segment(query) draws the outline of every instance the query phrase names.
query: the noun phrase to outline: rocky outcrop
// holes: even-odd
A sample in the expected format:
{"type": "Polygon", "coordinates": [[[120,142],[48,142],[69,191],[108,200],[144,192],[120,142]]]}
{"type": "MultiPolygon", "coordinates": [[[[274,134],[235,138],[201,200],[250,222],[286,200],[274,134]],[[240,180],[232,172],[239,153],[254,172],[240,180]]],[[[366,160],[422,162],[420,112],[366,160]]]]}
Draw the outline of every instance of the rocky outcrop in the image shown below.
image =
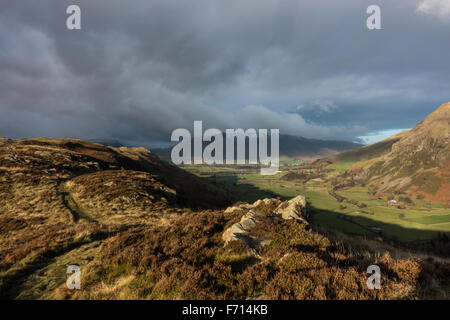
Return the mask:
{"type": "Polygon", "coordinates": [[[250,230],[255,227],[258,222],[257,218],[265,216],[265,213],[252,209],[241,218],[240,222],[234,224],[223,233],[222,238],[227,244],[229,241],[238,240],[243,240],[249,244],[253,245],[261,243],[264,240],[258,239],[249,235],[250,230]]]}
{"type": "Polygon", "coordinates": [[[251,206],[250,204],[242,204],[240,205],[228,207],[225,211],[225,213],[232,213],[243,210],[246,210],[252,207],[251,206]]]}
{"type": "Polygon", "coordinates": [[[227,244],[231,241],[236,240],[242,240],[252,247],[256,245],[264,245],[270,243],[271,240],[258,238],[251,235],[251,232],[254,227],[265,219],[276,219],[295,220],[305,224],[309,224],[306,218],[307,213],[306,206],[307,202],[304,196],[300,195],[290,200],[283,202],[277,199],[269,199],[259,200],[251,205],[246,204],[227,208],[224,212],[228,213],[232,213],[238,210],[248,210],[242,217],[241,220],[225,230],[222,236],[222,240],[227,244]],[[263,209],[270,212],[262,212],[263,209]]]}
{"type": "Polygon", "coordinates": [[[300,195],[286,202],[281,203],[275,211],[275,215],[276,214],[280,215],[282,219],[294,219],[305,224],[309,224],[306,218],[307,213],[306,206],[306,197],[300,195]]]}
{"type": "Polygon", "coordinates": [[[282,202],[278,199],[273,199],[275,198],[270,199],[268,198],[264,198],[266,199],[258,200],[252,205],[251,204],[251,208],[257,208],[266,207],[277,206],[281,204],[282,202]]]}

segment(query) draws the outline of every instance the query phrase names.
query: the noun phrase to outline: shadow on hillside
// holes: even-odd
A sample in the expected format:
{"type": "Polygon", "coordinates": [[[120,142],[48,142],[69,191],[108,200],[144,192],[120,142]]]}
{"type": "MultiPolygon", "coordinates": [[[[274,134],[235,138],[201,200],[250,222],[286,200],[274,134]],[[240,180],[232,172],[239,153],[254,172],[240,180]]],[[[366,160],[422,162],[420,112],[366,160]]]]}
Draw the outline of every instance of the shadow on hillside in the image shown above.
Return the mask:
{"type": "MultiPolygon", "coordinates": [[[[368,213],[367,217],[361,216],[351,216],[328,210],[320,209],[310,205],[309,207],[313,224],[314,224],[314,215],[319,213],[330,215],[330,220],[339,219],[339,225],[344,225],[347,230],[357,230],[360,232],[343,232],[345,233],[383,241],[393,246],[409,249],[416,251],[422,251],[446,257],[450,257],[450,234],[448,233],[431,230],[406,228],[400,225],[381,222],[372,218],[368,213]],[[413,237],[414,241],[406,241],[406,239],[413,237]]],[[[259,188],[252,184],[244,183],[238,179],[238,174],[217,173],[207,178],[209,183],[226,192],[228,198],[235,202],[241,201],[252,203],[259,199],[268,198],[280,198],[282,201],[290,199],[275,192],[259,188]]],[[[327,230],[337,230],[330,225],[320,225],[316,225],[327,230]]],[[[342,232],[340,227],[337,231],[342,232]]]]}
{"type": "MultiPolygon", "coordinates": [[[[358,229],[359,233],[344,232],[348,234],[356,234],[361,236],[361,232],[366,238],[381,240],[393,246],[435,254],[444,257],[450,257],[450,234],[445,232],[441,232],[433,230],[426,230],[406,228],[397,224],[392,224],[378,221],[370,218],[370,214],[366,217],[358,216],[350,216],[335,212],[316,208],[311,206],[310,209],[314,223],[314,215],[318,213],[331,215],[340,220],[340,224],[347,224],[348,229],[358,229]],[[411,235],[416,240],[410,241],[402,240],[411,235]]],[[[325,229],[331,229],[330,226],[316,224],[325,229]]]]}
{"type": "Polygon", "coordinates": [[[240,201],[252,203],[260,199],[269,198],[279,198],[282,200],[287,200],[288,198],[281,196],[274,192],[267,190],[262,189],[252,184],[247,183],[243,183],[239,180],[237,175],[221,173],[219,174],[214,174],[210,177],[202,179],[207,179],[209,185],[216,187],[216,188],[224,191],[228,199],[229,199],[234,203],[240,201]]]}

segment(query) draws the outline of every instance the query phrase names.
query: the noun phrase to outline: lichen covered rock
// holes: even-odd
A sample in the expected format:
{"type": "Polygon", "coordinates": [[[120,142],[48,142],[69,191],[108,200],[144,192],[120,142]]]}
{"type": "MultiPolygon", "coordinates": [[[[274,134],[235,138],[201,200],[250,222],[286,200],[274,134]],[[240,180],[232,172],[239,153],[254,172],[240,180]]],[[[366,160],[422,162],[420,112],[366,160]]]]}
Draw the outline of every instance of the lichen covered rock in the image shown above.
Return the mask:
{"type": "Polygon", "coordinates": [[[281,203],[275,211],[275,213],[279,215],[284,219],[294,219],[305,224],[309,224],[306,218],[307,213],[306,206],[307,202],[305,196],[300,195],[286,202],[281,203]]]}
{"type": "Polygon", "coordinates": [[[250,206],[244,205],[237,207],[229,207],[224,211],[228,213],[233,212],[236,210],[249,210],[242,216],[241,220],[225,230],[222,236],[222,240],[227,244],[231,241],[236,240],[243,240],[250,246],[257,244],[265,244],[270,243],[270,240],[260,239],[255,237],[250,234],[251,230],[265,219],[282,219],[289,220],[293,219],[305,224],[309,224],[306,218],[306,198],[302,194],[290,200],[283,202],[277,199],[269,199],[259,200],[250,206]],[[257,209],[260,208],[274,208],[269,214],[257,209]]]}

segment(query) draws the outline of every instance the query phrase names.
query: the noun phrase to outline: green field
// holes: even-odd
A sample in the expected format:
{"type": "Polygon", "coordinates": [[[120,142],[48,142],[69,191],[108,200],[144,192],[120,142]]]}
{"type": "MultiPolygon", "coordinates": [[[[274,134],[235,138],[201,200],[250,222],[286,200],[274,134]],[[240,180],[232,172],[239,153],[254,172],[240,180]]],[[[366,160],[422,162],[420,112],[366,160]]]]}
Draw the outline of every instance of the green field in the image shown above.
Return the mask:
{"type": "Polygon", "coordinates": [[[236,201],[252,202],[258,199],[270,197],[290,198],[300,194],[305,195],[310,205],[314,224],[322,227],[354,234],[381,236],[385,238],[406,242],[431,239],[437,237],[439,233],[450,233],[450,211],[448,205],[414,198],[405,208],[386,206],[387,198],[379,199],[372,196],[366,187],[357,186],[343,189],[338,192],[341,196],[366,206],[361,208],[351,203],[339,202],[327,192],[333,188],[328,179],[338,176],[352,167],[354,163],[347,161],[334,163],[326,167],[327,171],[322,179],[305,181],[285,181],[281,179],[287,172],[298,170],[296,166],[308,161],[283,159],[280,173],[272,176],[262,176],[259,172],[259,167],[239,166],[190,166],[184,168],[198,175],[211,177],[215,185],[234,195],[236,201]]]}

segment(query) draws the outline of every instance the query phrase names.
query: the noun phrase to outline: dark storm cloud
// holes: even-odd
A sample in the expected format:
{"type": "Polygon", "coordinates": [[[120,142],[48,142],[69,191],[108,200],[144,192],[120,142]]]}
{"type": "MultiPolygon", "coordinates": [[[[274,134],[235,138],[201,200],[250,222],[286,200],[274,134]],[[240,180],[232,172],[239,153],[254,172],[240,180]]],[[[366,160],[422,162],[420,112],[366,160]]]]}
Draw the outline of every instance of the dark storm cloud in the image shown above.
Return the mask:
{"type": "Polygon", "coordinates": [[[180,127],[191,128],[193,120],[204,120],[204,127],[233,128],[242,127],[280,128],[281,132],[302,135],[307,137],[352,139],[373,131],[411,127],[439,105],[449,99],[450,41],[448,0],[376,1],[347,0],[283,1],[256,0],[242,1],[231,0],[91,1],[41,1],[1,1],[0,9],[0,135],[13,137],[36,136],[69,136],[83,138],[114,138],[135,144],[158,144],[169,141],[172,130],[180,127]],[[370,31],[365,28],[367,6],[374,3],[381,5],[383,30],[370,31]],[[82,30],[70,31],[65,28],[66,9],[69,4],[78,4],[82,11],[82,30]]]}

